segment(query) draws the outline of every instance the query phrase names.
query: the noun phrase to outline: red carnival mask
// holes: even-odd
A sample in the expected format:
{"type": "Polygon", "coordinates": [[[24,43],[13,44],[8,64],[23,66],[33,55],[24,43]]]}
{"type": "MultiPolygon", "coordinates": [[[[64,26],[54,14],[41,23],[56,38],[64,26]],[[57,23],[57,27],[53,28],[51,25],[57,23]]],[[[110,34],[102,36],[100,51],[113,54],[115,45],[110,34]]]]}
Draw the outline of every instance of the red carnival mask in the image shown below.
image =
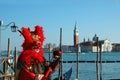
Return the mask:
{"type": "Polygon", "coordinates": [[[38,25],[36,27],[35,25],[35,30],[34,31],[30,31],[30,28],[28,28],[22,27],[22,29],[21,33],[23,36],[25,40],[24,41],[23,46],[22,44],[23,50],[33,49],[32,48],[32,47],[42,49],[42,46],[45,38],[43,32],[44,32],[42,27],[38,25]]]}

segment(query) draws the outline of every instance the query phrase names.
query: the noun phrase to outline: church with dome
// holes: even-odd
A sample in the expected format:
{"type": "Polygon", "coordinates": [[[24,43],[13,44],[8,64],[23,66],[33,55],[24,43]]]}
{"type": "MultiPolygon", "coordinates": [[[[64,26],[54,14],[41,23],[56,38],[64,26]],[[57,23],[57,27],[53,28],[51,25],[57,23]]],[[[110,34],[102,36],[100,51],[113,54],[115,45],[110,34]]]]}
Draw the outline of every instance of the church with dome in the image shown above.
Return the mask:
{"type": "MultiPolygon", "coordinates": [[[[95,34],[91,42],[90,40],[86,41],[85,42],[85,38],[84,40],[81,44],[80,42],[81,52],[97,52],[97,38],[98,38],[96,34],[95,34]]],[[[112,50],[112,42],[111,44],[110,40],[106,39],[104,40],[98,40],[98,51],[100,51],[100,43],[101,45],[101,51],[104,52],[111,52],[112,50]]]]}

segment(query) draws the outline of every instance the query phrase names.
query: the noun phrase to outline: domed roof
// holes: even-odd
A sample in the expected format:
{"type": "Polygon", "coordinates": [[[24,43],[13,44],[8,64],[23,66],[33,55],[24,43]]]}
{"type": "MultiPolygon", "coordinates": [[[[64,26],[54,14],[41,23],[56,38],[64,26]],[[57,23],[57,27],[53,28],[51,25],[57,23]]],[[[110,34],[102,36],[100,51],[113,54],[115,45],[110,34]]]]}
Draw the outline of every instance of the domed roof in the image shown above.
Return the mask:
{"type": "Polygon", "coordinates": [[[95,34],[93,38],[93,41],[96,41],[97,39],[97,35],[95,34]]]}

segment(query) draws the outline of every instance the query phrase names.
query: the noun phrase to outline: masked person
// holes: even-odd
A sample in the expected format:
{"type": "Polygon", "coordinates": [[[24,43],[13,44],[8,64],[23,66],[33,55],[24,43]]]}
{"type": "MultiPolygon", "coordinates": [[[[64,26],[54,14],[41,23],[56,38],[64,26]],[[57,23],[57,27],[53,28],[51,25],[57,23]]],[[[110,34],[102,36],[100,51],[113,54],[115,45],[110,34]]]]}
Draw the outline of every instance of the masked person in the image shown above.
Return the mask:
{"type": "Polygon", "coordinates": [[[44,32],[42,27],[38,25],[34,27],[36,28],[34,29],[36,30],[32,31],[28,28],[22,27],[22,29],[23,30],[19,31],[22,35],[24,37],[24,41],[22,45],[23,49],[23,50],[20,55],[18,59],[17,66],[16,80],[51,80],[51,77],[50,77],[52,73],[56,71],[59,67],[58,68],[59,64],[58,63],[62,53],[61,52],[60,50],[57,50],[53,52],[53,58],[49,65],[44,56],[42,49],[43,43],[45,39],[43,32],[44,34],[44,32]]]}

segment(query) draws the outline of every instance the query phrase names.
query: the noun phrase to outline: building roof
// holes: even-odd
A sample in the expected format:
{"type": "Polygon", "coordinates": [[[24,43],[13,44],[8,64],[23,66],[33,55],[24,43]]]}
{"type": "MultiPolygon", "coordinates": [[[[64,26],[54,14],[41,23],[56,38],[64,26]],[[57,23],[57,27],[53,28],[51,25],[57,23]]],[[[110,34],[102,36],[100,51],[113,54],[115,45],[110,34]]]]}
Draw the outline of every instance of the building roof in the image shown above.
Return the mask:
{"type": "MultiPolygon", "coordinates": [[[[89,41],[85,42],[79,44],[82,46],[97,46],[97,42],[92,41],[89,41]]],[[[98,42],[99,46],[100,44],[104,44],[104,41],[106,40],[99,40],[98,42]]]]}
{"type": "Polygon", "coordinates": [[[82,46],[92,46],[93,45],[93,41],[89,41],[85,42],[79,44],[82,46]]]}

